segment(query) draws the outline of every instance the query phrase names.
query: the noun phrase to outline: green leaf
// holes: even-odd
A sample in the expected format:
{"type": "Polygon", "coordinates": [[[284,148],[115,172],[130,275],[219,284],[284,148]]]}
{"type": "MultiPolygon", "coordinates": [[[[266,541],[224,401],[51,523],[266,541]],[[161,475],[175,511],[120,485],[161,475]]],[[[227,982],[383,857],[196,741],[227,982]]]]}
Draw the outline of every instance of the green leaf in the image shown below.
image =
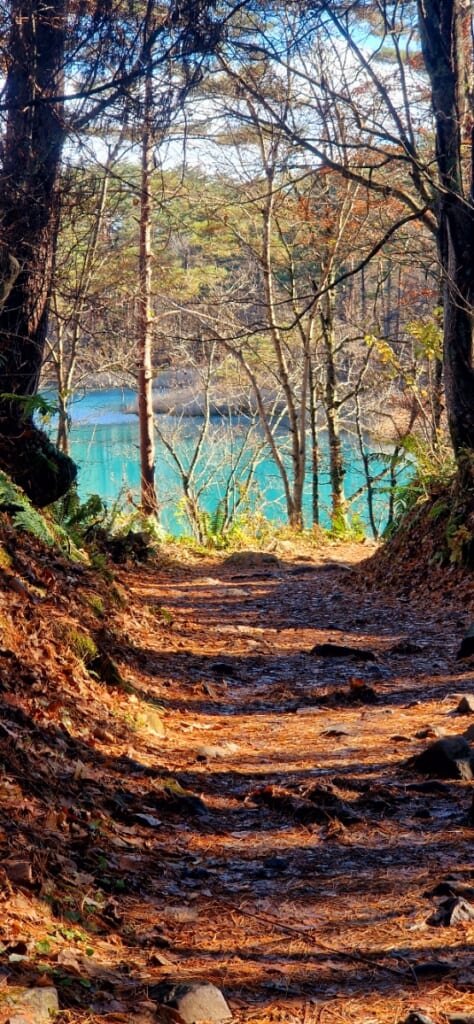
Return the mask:
{"type": "Polygon", "coordinates": [[[51,946],[50,942],[46,939],[40,940],[35,944],[36,951],[43,954],[47,954],[51,952],[51,946]]]}

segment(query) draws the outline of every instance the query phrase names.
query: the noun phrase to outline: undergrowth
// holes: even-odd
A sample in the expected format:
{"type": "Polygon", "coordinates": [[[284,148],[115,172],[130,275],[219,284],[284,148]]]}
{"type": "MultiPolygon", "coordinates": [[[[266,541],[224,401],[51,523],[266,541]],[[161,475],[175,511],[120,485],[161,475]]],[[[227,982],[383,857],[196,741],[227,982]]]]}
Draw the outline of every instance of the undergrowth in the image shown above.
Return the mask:
{"type": "Polygon", "coordinates": [[[0,470],[0,510],[9,513],[13,527],[22,532],[29,534],[49,547],[57,548],[73,560],[82,561],[88,560],[86,554],[75,542],[69,531],[52,516],[36,509],[26,495],[4,472],[0,470]]]}
{"type": "Polygon", "coordinates": [[[407,483],[397,488],[394,497],[394,518],[385,535],[385,544],[381,558],[386,563],[391,563],[396,572],[395,563],[414,563],[426,570],[426,566],[474,569],[474,476],[471,470],[466,472],[465,467],[457,468],[452,454],[444,452],[429,453],[418,448],[417,474],[407,483]]]}
{"type": "Polygon", "coordinates": [[[392,491],[393,516],[385,532],[386,538],[403,527],[408,513],[440,494],[440,508],[446,500],[446,494],[457,474],[457,469],[452,450],[443,445],[436,449],[427,445],[418,438],[410,435],[403,442],[404,457],[409,456],[416,468],[416,472],[406,481],[395,486],[392,491]]]}
{"type": "MultiPolygon", "coordinates": [[[[402,557],[404,548],[426,565],[474,567],[474,474],[465,470],[461,475],[456,469],[453,457],[444,451],[429,451],[413,440],[412,457],[416,458],[417,472],[410,481],[396,488],[393,494],[393,519],[384,539],[388,558],[393,558],[396,551],[402,557]]],[[[96,494],[81,502],[75,489],[47,510],[37,510],[23,492],[4,472],[0,470],[0,511],[7,513],[14,529],[29,534],[72,560],[85,562],[106,573],[108,561],[145,561],[156,552],[166,538],[158,522],[144,517],[137,507],[125,512],[123,497],[109,506],[96,494]]],[[[203,538],[183,537],[173,539],[176,545],[208,554],[212,550],[229,552],[252,548],[262,551],[275,551],[280,546],[314,547],[330,540],[357,542],[365,538],[364,526],[357,517],[353,517],[348,528],[345,520],[334,521],[329,531],[317,526],[301,531],[273,523],[262,515],[247,508],[225,526],[219,505],[212,513],[205,513],[203,538]]],[[[93,609],[100,619],[104,611],[99,605],[93,609]]]]}
{"type": "MultiPolygon", "coordinates": [[[[310,548],[327,540],[347,541],[362,540],[365,534],[360,521],[354,519],[349,527],[336,523],[328,531],[318,526],[300,531],[287,525],[277,524],[266,518],[262,513],[245,509],[224,528],[220,507],[204,515],[201,539],[189,535],[176,538],[167,538],[157,521],[143,516],[139,509],[126,510],[125,500],[117,499],[110,507],[99,495],[92,495],[83,503],[74,488],[47,510],[39,510],[34,507],[21,489],[0,470],[0,509],[8,513],[13,528],[29,534],[50,547],[55,548],[71,560],[85,562],[103,574],[107,574],[109,562],[144,561],[158,552],[165,540],[198,553],[225,551],[230,553],[251,548],[263,551],[275,550],[280,546],[293,545],[310,548]]],[[[103,609],[98,607],[93,609],[100,618],[103,609]]]]}

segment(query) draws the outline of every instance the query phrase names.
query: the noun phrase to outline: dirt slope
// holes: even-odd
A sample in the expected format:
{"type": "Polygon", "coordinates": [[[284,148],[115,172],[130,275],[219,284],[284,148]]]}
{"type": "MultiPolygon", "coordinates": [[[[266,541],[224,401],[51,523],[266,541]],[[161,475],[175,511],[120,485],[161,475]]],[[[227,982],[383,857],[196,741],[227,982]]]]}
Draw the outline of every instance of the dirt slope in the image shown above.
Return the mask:
{"type": "Polygon", "coordinates": [[[246,555],[178,560],[170,551],[151,565],[122,568],[106,580],[79,566],[73,567],[30,541],[22,543],[4,527],[0,598],[0,857],[0,971],[3,984],[56,984],[64,1021],[147,1021],[155,1019],[149,987],[164,979],[211,980],[223,990],[237,1021],[402,1021],[415,1006],[437,1021],[462,1010],[474,1012],[473,921],[440,926],[428,922],[444,897],[425,895],[451,875],[473,887],[471,781],[425,778],[405,763],[441,734],[462,734],[474,719],[455,713],[462,694],[474,693],[473,662],[455,660],[460,641],[474,614],[470,578],[449,581],[449,602],[436,586],[426,592],[422,571],[393,590],[367,562],[366,546],[279,551],[277,556],[246,555]]]}

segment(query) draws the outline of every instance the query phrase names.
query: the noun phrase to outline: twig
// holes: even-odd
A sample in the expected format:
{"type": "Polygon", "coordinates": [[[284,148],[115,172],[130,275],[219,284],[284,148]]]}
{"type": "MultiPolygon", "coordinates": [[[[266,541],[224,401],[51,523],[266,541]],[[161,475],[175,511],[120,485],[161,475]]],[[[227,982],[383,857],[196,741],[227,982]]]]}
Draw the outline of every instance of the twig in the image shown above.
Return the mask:
{"type": "Polygon", "coordinates": [[[378,969],[400,977],[406,977],[405,972],[382,963],[359,952],[350,952],[346,950],[339,950],[325,943],[317,936],[315,931],[308,931],[292,925],[281,923],[269,915],[255,912],[238,906],[231,901],[218,897],[217,902],[236,912],[270,925],[279,930],[305,938],[310,938],[319,947],[332,955],[353,961],[364,963],[378,969]]]}

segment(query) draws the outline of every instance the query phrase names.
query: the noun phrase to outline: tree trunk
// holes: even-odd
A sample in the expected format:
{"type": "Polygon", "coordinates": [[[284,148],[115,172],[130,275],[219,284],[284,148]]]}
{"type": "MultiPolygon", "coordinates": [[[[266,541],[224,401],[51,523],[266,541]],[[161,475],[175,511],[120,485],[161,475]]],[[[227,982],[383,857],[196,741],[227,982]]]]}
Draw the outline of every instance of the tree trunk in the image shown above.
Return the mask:
{"type": "Polygon", "coordinates": [[[441,222],[441,252],[445,277],[444,294],[444,360],[445,394],[449,426],[454,449],[459,463],[464,464],[465,456],[474,452],[474,380],[473,357],[474,325],[474,211],[467,208],[465,202],[453,196],[442,199],[441,222]]]}
{"type": "Polygon", "coordinates": [[[311,476],[312,498],[312,526],[319,526],[319,470],[320,466],[319,443],[317,411],[318,407],[317,402],[317,385],[312,362],[310,362],[309,375],[309,414],[311,441],[311,476]]]}
{"type": "Polygon", "coordinates": [[[66,455],[70,455],[70,418],[68,412],[68,407],[70,387],[74,366],[70,364],[66,367],[64,356],[64,329],[62,324],[58,319],[58,333],[57,346],[54,355],[54,365],[56,373],[57,381],[58,422],[56,440],[57,448],[66,455]]]}
{"type": "Polygon", "coordinates": [[[472,93],[469,87],[469,78],[472,61],[472,38],[469,30],[470,9],[460,0],[420,0],[418,7],[423,53],[430,81],[436,130],[436,146],[440,188],[439,211],[439,249],[443,275],[445,395],[449,427],[454,448],[460,468],[471,462],[474,449],[474,378],[473,355],[474,329],[474,198],[473,168],[465,154],[472,150],[472,93]]]}
{"type": "Polygon", "coordinates": [[[150,60],[144,84],[144,119],[142,134],[141,200],[140,207],[139,296],[138,353],[137,357],[138,369],[138,403],[140,446],[141,484],[141,509],[146,516],[156,516],[158,512],[158,502],[155,485],[155,460],[154,419],[152,393],[152,338],[151,293],[152,260],[151,237],[151,188],[153,144],[152,123],[153,98],[152,81],[152,69],[150,60]]]}
{"type": "Polygon", "coordinates": [[[437,451],[440,445],[441,429],[443,406],[443,363],[442,359],[436,357],[430,372],[430,378],[429,382],[430,390],[431,420],[431,442],[433,451],[437,451]]]}
{"type": "Polygon", "coordinates": [[[347,505],[344,488],[344,478],[345,472],[341,441],[337,373],[335,363],[334,311],[335,303],[335,295],[333,291],[327,291],[320,300],[319,309],[325,358],[325,411],[328,428],[329,462],[332,508],[331,518],[333,525],[343,530],[347,529],[347,505]]]}
{"type": "Polygon", "coordinates": [[[66,0],[54,0],[47,6],[40,0],[11,0],[11,26],[8,48],[9,62],[5,88],[5,103],[8,113],[4,144],[1,209],[3,264],[7,255],[19,263],[19,272],[0,309],[0,463],[24,489],[35,503],[43,506],[66,492],[76,475],[76,468],[70,459],[59,453],[25,413],[25,405],[20,396],[34,396],[37,389],[46,338],[48,302],[52,278],[59,213],[58,177],[64,134],[62,103],[51,98],[61,94],[66,23],[66,0]]]}

